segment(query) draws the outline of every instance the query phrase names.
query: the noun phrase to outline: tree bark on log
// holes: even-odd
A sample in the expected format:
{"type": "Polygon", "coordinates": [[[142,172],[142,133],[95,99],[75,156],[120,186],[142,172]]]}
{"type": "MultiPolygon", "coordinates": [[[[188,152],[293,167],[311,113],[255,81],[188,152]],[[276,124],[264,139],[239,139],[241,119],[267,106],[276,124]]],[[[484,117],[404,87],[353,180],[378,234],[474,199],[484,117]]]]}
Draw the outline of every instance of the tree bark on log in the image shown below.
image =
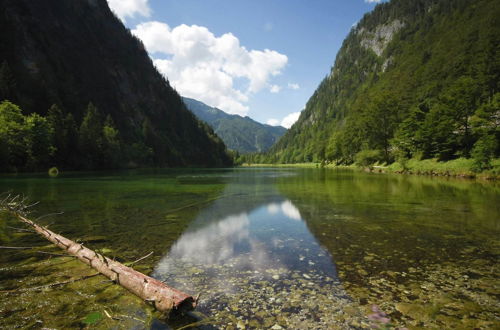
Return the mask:
{"type": "Polygon", "coordinates": [[[99,272],[136,295],[145,301],[152,304],[157,310],[168,315],[172,312],[184,312],[196,308],[197,300],[191,296],[174,288],[169,287],[164,283],[141,273],[116,261],[110,259],[80,244],[66,238],[51,231],[44,227],[37,224],[20,214],[16,214],[19,220],[33,228],[38,233],[59,247],[65,250],[70,254],[75,256],[81,261],[91,266],[99,272]]]}

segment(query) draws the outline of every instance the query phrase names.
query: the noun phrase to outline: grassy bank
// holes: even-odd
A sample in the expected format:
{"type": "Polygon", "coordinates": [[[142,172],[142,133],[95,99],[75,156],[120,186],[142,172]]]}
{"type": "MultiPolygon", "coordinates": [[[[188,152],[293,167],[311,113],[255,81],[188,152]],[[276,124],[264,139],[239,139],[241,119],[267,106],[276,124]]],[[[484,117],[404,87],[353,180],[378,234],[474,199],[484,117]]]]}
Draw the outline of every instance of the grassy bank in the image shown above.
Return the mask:
{"type": "Polygon", "coordinates": [[[241,167],[266,167],[289,168],[343,168],[367,170],[377,172],[404,174],[429,175],[438,176],[448,176],[496,180],[500,178],[500,158],[492,161],[493,168],[479,173],[474,171],[474,164],[472,159],[459,158],[445,162],[440,162],[435,159],[418,160],[416,159],[408,159],[405,163],[395,162],[389,165],[381,164],[375,164],[369,168],[364,168],[356,165],[342,166],[331,164],[324,165],[317,163],[273,164],[242,164],[241,167]]]}
{"type": "Polygon", "coordinates": [[[303,163],[283,164],[275,164],[255,163],[245,163],[239,166],[242,167],[269,167],[290,168],[318,168],[322,165],[319,163],[315,163],[311,162],[309,163],[303,163]]]}
{"type": "Polygon", "coordinates": [[[403,163],[397,162],[391,164],[383,169],[389,172],[398,173],[402,173],[426,175],[452,176],[491,179],[498,179],[500,175],[500,159],[496,159],[492,161],[492,169],[491,169],[480,172],[474,172],[474,163],[473,159],[460,158],[445,162],[440,162],[435,159],[429,159],[423,160],[411,159],[403,163]]]}

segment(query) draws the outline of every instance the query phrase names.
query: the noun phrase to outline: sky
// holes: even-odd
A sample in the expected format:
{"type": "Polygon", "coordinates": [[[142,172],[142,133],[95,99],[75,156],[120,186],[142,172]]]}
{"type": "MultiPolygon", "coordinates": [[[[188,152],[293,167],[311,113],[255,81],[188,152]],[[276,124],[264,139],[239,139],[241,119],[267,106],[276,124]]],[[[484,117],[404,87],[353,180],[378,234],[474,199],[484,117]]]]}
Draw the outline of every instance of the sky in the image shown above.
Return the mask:
{"type": "Polygon", "coordinates": [[[344,38],[365,13],[371,11],[380,0],[108,0],[110,7],[130,30],[141,39],[157,68],[182,96],[193,98],[229,113],[249,117],[260,122],[289,128],[298,118],[306,103],[324,77],[328,75],[344,38]]]}

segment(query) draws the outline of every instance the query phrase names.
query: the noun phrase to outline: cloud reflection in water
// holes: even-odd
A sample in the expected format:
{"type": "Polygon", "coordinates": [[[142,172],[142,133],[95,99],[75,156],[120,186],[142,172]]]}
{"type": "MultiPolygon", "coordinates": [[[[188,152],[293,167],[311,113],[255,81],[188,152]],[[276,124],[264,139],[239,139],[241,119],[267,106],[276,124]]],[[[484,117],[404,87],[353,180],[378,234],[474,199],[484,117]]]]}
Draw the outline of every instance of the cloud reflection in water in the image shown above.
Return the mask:
{"type": "Polygon", "coordinates": [[[160,262],[154,273],[158,275],[174,274],[180,263],[201,268],[210,268],[216,266],[222,266],[231,267],[239,271],[253,271],[264,272],[270,268],[286,270],[290,269],[308,271],[311,266],[319,267],[330,276],[335,276],[335,268],[331,260],[329,253],[319,246],[315,238],[309,231],[302,219],[299,211],[290,200],[285,200],[280,203],[272,203],[258,207],[248,213],[233,214],[214,221],[207,221],[208,215],[201,214],[173,246],[170,251],[160,262]]]}
{"type": "MultiPolygon", "coordinates": [[[[305,318],[310,318],[309,308],[317,308],[322,306],[316,317],[310,319],[311,325],[317,325],[319,315],[327,319],[351,302],[338,280],[331,256],[328,251],[321,247],[304,222],[297,207],[289,200],[280,200],[279,196],[271,196],[273,203],[259,204],[259,200],[245,199],[222,199],[200,213],[198,217],[161,260],[152,275],[179,289],[192,294],[201,293],[202,297],[197,310],[213,316],[224,324],[232,317],[238,316],[242,318],[254,317],[256,311],[260,309],[261,319],[266,315],[271,318],[278,317],[284,311],[296,311],[289,315],[291,324],[302,324],[305,318]],[[250,212],[241,212],[246,209],[250,212]]],[[[330,324],[329,320],[323,324],[330,324]]]]}

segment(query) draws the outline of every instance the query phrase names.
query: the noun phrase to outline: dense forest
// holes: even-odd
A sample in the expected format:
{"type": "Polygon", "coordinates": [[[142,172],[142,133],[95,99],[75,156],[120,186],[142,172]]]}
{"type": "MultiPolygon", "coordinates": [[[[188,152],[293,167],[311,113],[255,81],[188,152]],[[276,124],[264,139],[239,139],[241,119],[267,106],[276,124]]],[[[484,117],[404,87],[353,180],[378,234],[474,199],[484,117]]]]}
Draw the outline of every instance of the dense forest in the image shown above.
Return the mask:
{"type": "Polygon", "coordinates": [[[287,130],[281,126],[272,126],[260,123],[250,118],[232,114],[228,114],[217,108],[211,107],[199,101],[190,98],[182,97],[188,109],[196,115],[201,120],[205,122],[212,127],[215,132],[224,142],[229,149],[235,152],[234,156],[237,160],[239,154],[243,154],[267,151],[271,146],[275,144],[278,140],[287,130]]]}
{"type": "MultiPolygon", "coordinates": [[[[155,154],[155,148],[160,142],[149,120],[144,121],[138,140],[129,145],[124,141],[120,132],[109,113],[106,117],[90,102],[81,122],[77,122],[72,114],[64,111],[56,105],[51,106],[45,117],[35,113],[24,115],[21,109],[16,105],[7,100],[0,103],[0,171],[6,172],[13,171],[42,171],[54,166],[63,169],[112,169],[167,165],[157,160],[162,154],[155,154]]],[[[200,123],[200,128],[205,130],[207,136],[220,146],[220,155],[228,157],[223,144],[208,126],[200,123]]],[[[222,165],[226,165],[230,162],[227,157],[222,165]]],[[[208,163],[205,165],[218,165],[217,163],[208,163]]]]}
{"type": "Polygon", "coordinates": [[[86,1],[56,1],[0,0],[0,37],[2,41],[0,48],[0,171],[46,170],[52,166],[67,169],[93,169],[146,166],[226,166],[232,163],[223,143],[208,125],[199,121],[187,109],[180,96],[155,68],[142,43],[130,33],[108,7],[106,0],[86,1]]]}
{"type": "Polygon", "coordinates": [[[337,56],[331,72],[321,83],[308,102],[298,121],[266,155],[252,154],[247,161],[291,163],[314,161],[341,164],[403,161],[410,158],[448,160],[460,157],[474,157],[479,169],[489,168],[491,159],[500,155],[500,5],[496,0],[393,0],[379,5],[370,13],[366,14],[350,32],[337,56]]]}

